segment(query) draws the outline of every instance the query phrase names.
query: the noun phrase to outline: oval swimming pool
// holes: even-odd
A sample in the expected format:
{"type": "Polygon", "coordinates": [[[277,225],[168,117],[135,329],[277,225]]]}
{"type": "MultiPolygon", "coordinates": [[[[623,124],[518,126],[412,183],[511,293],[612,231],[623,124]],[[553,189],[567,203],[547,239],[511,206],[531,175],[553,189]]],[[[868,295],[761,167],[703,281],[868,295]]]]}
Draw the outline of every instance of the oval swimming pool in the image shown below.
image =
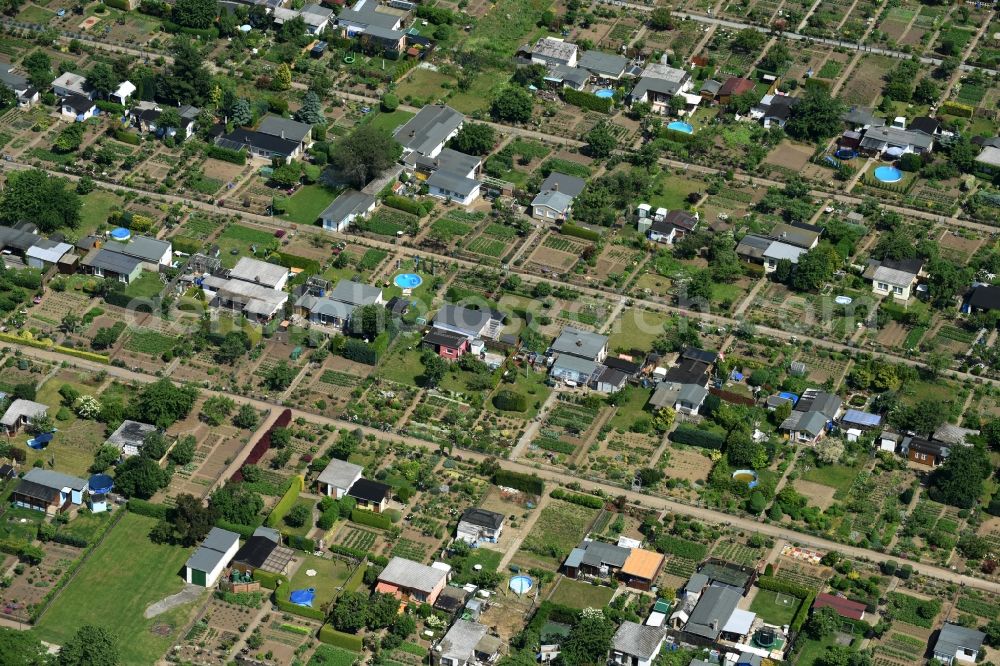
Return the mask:
{"type": "Polygon", "coordinates": [[[423,280],[422,277],[417,274],[411,273],[403,273],[398,275],[394,279],[394,284],[399,287],[405,289],[413,289],[421,285],[423,280]]]}
{"type": "Polygon", "coordinates": [[[876,180],[885,183],[895,183],[901,181],[903,177],[902,173],[898,168],[891,166],[879,166],[874,171],[874,176],[876,180]]]}
{"type": "Polygon", "coordinates": [[[526,575],[518,575],[511,578],[509,582],[509,586],[512,591],[520,595],[530,590],[533,586],[533,581],[531,577],[526,575]]]}
{"type": "Polygon", "coordinates": [[[614,90],[606,88],[604,89],[600,89],[594,92],[594,94],[596,97],[604,99],[609,98],[613,98],[614,94],[614,90]]]}
{"type": "Polygon", "coordinates": [[[672,121],[667,125],[667,129],[689,134],[693,133],[694,129],[692,125],[686,122],[680,121],[672,121]]]}

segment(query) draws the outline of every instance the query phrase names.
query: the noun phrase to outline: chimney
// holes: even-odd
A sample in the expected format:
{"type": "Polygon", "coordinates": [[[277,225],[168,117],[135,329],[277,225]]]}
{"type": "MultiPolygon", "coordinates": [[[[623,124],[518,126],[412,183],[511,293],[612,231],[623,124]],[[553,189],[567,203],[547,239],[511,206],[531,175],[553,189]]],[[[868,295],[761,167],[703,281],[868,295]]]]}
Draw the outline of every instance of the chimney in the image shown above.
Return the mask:
{"type": "Polygon", "coordinates": [[[713,632],[719,630],[719,623],[718,619],[712,619],[710,623],[710,627],[713,632]]]}
{"type": "Polygon", "coordinates": [[[582,347],[583,343],[581,339],[580,341],[579,338],[575,343],[577,347],[582,347]]]}
{"type": "Polygon", "coordinates": [[[285,133],[284,129],[282,129],[280,134],[280,138],[283,139],[285,139],[285,133]]]}
{"type": "Polygon", "coordinates": [[[555,182],[552,187],[553,192],[554,191],[558,191],[559,187],[559,183],[557,182],[555,182]]]}

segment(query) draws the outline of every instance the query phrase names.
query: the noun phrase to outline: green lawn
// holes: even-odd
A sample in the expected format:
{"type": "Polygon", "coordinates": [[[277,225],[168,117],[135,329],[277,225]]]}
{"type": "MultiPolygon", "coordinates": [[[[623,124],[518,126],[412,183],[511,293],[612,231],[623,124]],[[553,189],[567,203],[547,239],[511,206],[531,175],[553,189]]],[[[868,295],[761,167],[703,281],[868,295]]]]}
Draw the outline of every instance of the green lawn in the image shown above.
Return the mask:
{"type": "Polygon", "coordinates": [[[546,561],[558,564],[578,545],[599,511],[560,500],[554,500],[543,509],[535,524],[522,543],[523,549],[546,561]]]}
{"type": "Polygon", "coordinates": [[[860,467],[850,467],[838,464],[833,464],[820,467],[814,467],[799,476],[804,480],[809,481],[832,487],[838,490],[838,494],[847,492],[860,472],[860,467]]]}
{"type": "Polygon", "coordinates": [[[789,624],[793,618],[801,602],[800,600],[789,595],[780,595],[780,599],[789,603],[779,603],[779,594],[773,591],[758,589],[757,593],[752,602],[749,610],[758,614],[765,621],[774,625],[781,626],[789,624]]]}
{"type": "Polygon", "coordinates": [[[589,608],[604,608],[610,601],[614,592],[612,588],[592,584],[567,578],[562,578],[548,600],[554,603],[578,609],[589,608]]]}
{"type": "Polygon", "coordinates": [[[715,303],[721,303],[725,302],[734,303],[744,294],[744,290],[739,284],[733,283],[714,283],[712,286],[712,301],[715,303]]]}
{"type": "Polygon", "coordinates": [[[470,114],[478,110],[486,109],[493,97],[493,91],[509,79],[510,73],[503,71],[489,71],[481,73],[473,79],[472,83],[468,90],[463,92],[456,92],[449,100],[449,105],[463,113],[470,114]]]}
{"type": "Polygon", "coordinates": [[[671,174],[662,178],[659,184],[660,190],[651,197],[648,202],[653,208],[663,207],[669,210],[684,210],[686,206],[686,197],[693,192],[703,191],[705,187],[704,182],[680,178],[671,174]]]}
{"type": "Polygon", "coordinates": [[[485,548],[470,549],[466,557],[449,559],[448,562],[453,568],[452,584],[461,586],[469,582],[475,573],[475,565],[481,565],[484,571],[496,571],[503,556],[501,552],[485,548]]]}
{"type": "Polygon", "coordinates": [[[396,93],[401,99],[414,98],[422,100],[426,103],[433,103],[446,96],[449,91],[443,85],[447,83],[454,83],[454,79],[446,74],[432,70],[415,68],[397,85],[396,93]]]}
{"type": "Polygon", "coordinates": [[[217,242],[220,247],[220,259],[224,267],[233,268],[241,256],[252,256],[251,246],[256,246],[259,251],[269,248],[276,248],[280,245],[278,239],[270,232],[234,224],[227,227],[219,237],[217,242]]]}
{"type": "Polygon", "coordinates": [[[508,412],[497,410],[491,400],[486,402],[487,409],[507,417],[530,419],[534,417],[551,392],[551,388],[545,384],[547,377],[546,373],[533,371],[525,367],[511,370],[514,374],[514,384],[501,383],[497,389],[509,389],[526,396],[528,400],[528,409],[524,412],[508,412]]]}
{"type": "MultiPolygon", "coordinates": [[[[796,666],[811,666],[826,652],[827,648],[835,646],[838,635],[836,633],[817,641],[803,637],[796,662],[796,666]]],[[[852,642],[852,646],[856,645],[858,639],[856,638],[852,642]]]]}
{"type": "Polygon", "coordinates": [[[352,666],[355,662],[359,655],[357,653],[333,646],[320,644],[312,656],[307,666],[352,666]]]}
{"type": "Polygon", "coordinates": [[[317,557],[311,554],[305,556],[301,565],[290,581],[291,589],[294,590],[312,587],[316,589],[316,596],[313,603],[313,608],[321,608],[325,604],[334,600],[340,594],[340,589],[347,581],[351,573],[351,569],[349,565],[340,560],[317,557]],[[315,570],[316,576],[310,576],[306,574],[310,570],[315,570]]]}
{"type": "Polygon", "coordinates": [[[421,361],[421,350],[419,346],[419,338],[413,338],[412,344],[406,340],[401,340],[385,363],[382,363],[379,373],[380,376],[402,384],[417,386],[417,377],[423,373],[423,365],[421,361]],[[412,345],[413,349],[406,349],[412,345]]]}
{"type": "Polygon", "coordinates": [[[151,299],[159,295],[164,286],[158,273],[143,270],[137,279],[129,283],[125,290],[126,294],[134,298],[146,298],[151,299]]]}
{"type": "Polygon", "coordinates": [[[18,14],[18,20],[24,22],[45,25],[56,15],[52,11],[33,5],[29,5],[18,14]]]}
{"type": "Polygon", "coordinates": [[[336,198],[337,193],[317,184],[303,186],[291,196],[287,198],[286,211],[281,217],[293,222],[305,225],[313,225],[318,219],[321,212],[336,198]]]}
{"type": "Polygon", "coordinates": [[[82,197],[81,216],[81,225],[76,231],[82,236],[93,233],[106,223],[113,208],[122,206],[122,198],[110,192],[98,189],[82,197]]]}
{"type": "Polygon", "coordinates": [[[157,661],[178,638],[176,634],[186,623],[201,601],[185,605],[149,620],[142,616],[147,606],[179,591],[185,584],[179,573],[193,549],[153,544],[147,537],[157,519],[129,513],[111,531],[40,620],[36,628],[39,639],[63,645],[82,625],[96,623],[118,634],[122,664],[151,664],[157,661]],[[151,629],[157,625],[169,625],[173,630],[166,636],[152,633],[151,629]]]}
{"type": "Polygon", "coordinates": [[[412,111],[397,110],[389,113],[383,112],[377,112],[370,116],[371,119],[368,122],[372,127],[390,132],[403,125],[415,115],[412,111]]]}
{"type": "Polygon", "coordinates": [[[610,331],[609,349],[626,351],[637,350],[648,350],[652,342],[663,333],[663,325],[667,317],[662,313],[655,313],[637,308],[631,308],[623,311],[620,317],[612,323],[610,331]]]}
{"type": "Polygon", "coordinates": [[[645,407],[652,393],[652,389],[645,389],[634,387],[626,388],[624,401],[619,404],[615,413],[608,424],[611,428],[626,430],[634,423],[645,414],[645,407]]]}

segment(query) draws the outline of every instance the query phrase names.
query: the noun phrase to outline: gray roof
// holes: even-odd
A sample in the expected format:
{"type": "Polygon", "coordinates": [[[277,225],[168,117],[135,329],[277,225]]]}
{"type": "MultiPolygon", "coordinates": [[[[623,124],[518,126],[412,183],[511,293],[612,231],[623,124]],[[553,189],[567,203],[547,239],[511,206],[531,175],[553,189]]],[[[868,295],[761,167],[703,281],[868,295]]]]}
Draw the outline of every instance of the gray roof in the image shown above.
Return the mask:
{"type": "Polygon", "coordinates": [[[976,436],[980,434],[979,430],[960,427],[949,423],[945,423],[938,427],[932,435],[932,439],[937,441],[955,445],[959,445],[966,444],[966,436],[976,436]]]}
{"type": "Polygon", "coordinates": [[[336,285],[332,291],[327,294],[327,298],[345,303],[350,305],[359,306],[374,304],[381,296],[382,292],[379,287],[364,284],[349,280],[340,280],[336,285]]]}
{"type": "Polygon", "coordinates": [[[282,117],[273,115],[269,115],[262,119],[257,129],[257,132],[301,143],[311,133],[311,125],[282,117]]]}
{"type": "Polygon", "coordinates": [[[588,70],[597,75],[606,75],[612,78],[616,78],[622,75],[628,63],[628,59],[617,55],[594,50],[589,50],[580,55],[578,62],[578,67],[588,70]]]}
{"type": "Polygon", "coordinates": [[[483,509],[476,507],[469,507],[463,513],[460,522],[468,523],[472,525],[487,527],[495,530],[503,526],[504,519],[504,515],[496,512],[483,509]]]}
{"type": "Polygon", "coordinates": [[[945,623],[942,627],[934,647],[934,653],[939,654],[953,656],[962,648],[979,651],[985,639],[985,634],[977,630],[949,623],[945,623]]]}
{"type": "Polygon", "coordinates": [[[808,248],[817,242],[819,235],[817,231],[783,223],[779,223],[774,226],[769,234],[770,238],[801,247],[808,248]]]}
{"type": "Polygon", "coordinates": [[[795,265],[798,261],[799,257],[807,252],[807,249],[779,241],[772,241],[763,253],[763,257],[778,260],[786,259],[795,265]]]}
{"type": "Polygon", "coordinates": [[[684,70],[674,68],[658,63],[652,63],[643,70],[639,81],[631,93],[632,99],[642,99],[649,90],[664,95],[676,95],[690,77],[689,73],[684,70]]]}
{"type": "Polygon", "coordinates": [[[29,419],[41,415],[45,415],[48,409],[47,405],[33,401],[19,398],[14,400],[7,408],[2,418],[0,418],[0,425],[9,426],[15,426],[22,418],[29,419]]]}
{"type": "Polygon", "coordinates": [[[570,371],[583,375],[592,376],[598,367],[597,363],[591,360],[581,358],[568,354],[559,354],[554,361],[552,368],[553,370],[570,371]]]}
{"type": "Polygon", "coordinates": [[[72,251],[73,246],[67,243],[57,242],[44,238],[39,240],[36,244],[30,247],[25,253],[27,257],[36,258],[48,263],[56,263],[66,254],[72,251]]]}
{"type": "Polygon", "coordinates": [[[695,572],[690,577],[683,590],[688,593],[700,594],[700,593],[710,582],[710,578],[706,574],[699,572],[695,572]]]}
{"type": "Polygon", "coordinates": [[[288,269],[282,266],[262,261],[249,257],[241,257],[234,268],[230,272],[230,277],[241,281],[264,285],[272,288],[282,280],[288,273],[288,269]]]}
{"type": "Polygon", "coordinates": [[[681,402],[700,406],[707,396],[709,391],[704,387],[694,384],[683,384],[676,399],[681,402]]]}
{"type": "Polygon", "coordinates": [[[41,240],[41,236],[21,226],[16,227],[0,226],[0,249],[11,248],[24,252],[41,240]]]}
{"type": "Polygon", "coordinates": [[[328,298],[319,297],[306,293],[299,297],[295,303],[296,307],[306,310],[311,314],[320,315],[327,317],[333,317],[345,321],[352,315],[356,307],[352,305],[339,301],[332,300],[328,298]]]}
{"type": "Polygon", "coordinates": [[[570,67],[566,65],[556,64],[558,65],[551,65],[548,74],[544,77],[548,80],[564,83],[569,82],[573,84],[577,88],[582,88],[589,80],[591,75],[589,71],[576,67],[570,67]]]}
{"type": "Polygon", "coordinates": [[[440,657],[454,659],[461,665],[472,659],[477,645],[482,638],[486,636],[487,627],[475,622],[460,619],[455,622],[442,639],[439,645],[440,657]]]}
{"type": "Polygon", "coordinates": [[[210,572],[227,557],[226,553],[234,544],[239,545],[239,534],[216,527],[213,527],[197,550],[190,556],[185,565],[189,569],[206,572],[210,572]]]}
{"type": "Polygon", "coordinates": [[[280,531],[276,529],[263,526],[260,526],[255,529],[252,535],[253,537],[261,536],[270,540],[277,544],[280,544],[281,536],[280,531]]]}
{"type": "Polygon", "coordinates": [[[427,178],[426,182],[428,186],[455,193],[464,198],[468,196],[480,186],[480,182],[474,179],[468,178],[463,174],[456,173],[445,169],[437,170],[427,178]]]}
{"type": "Polygon", "coordinates": [[[821,413],[816,411],[804,413],[799,420],[795,429],[797,431],[803,431],[814,437],[822,433],[827,423],[828,418],[821,413]]]}
{"type": "Polygon", "coordinates": [[[643,660],[648,660],[654,655],[665,637],[665,632],[663,628],[644,625],[625,620],[619,627],[612,640],[612,649],[619,652],[637,657],[643,660]]]}
{"type": "Polygon", "coordinates": [[[375,199],[372,195],[351,189],[342,193],[325,209],[320,213],[319,218],[325,220],[331,220],[337,224],[351,215],[355,215],[367,210],[375,203],[375,199]]]}
{"type": "Polygon", "coordinates": [[[616,545],[596,540],[582,543],[579,547],[585,551],[581,560],[583,564],[594,567],[600,567],[604,565],[620,568],[624,565],[627,558],[631,551],[630,549],[621,547],[616,545]]]}
{"type": "Polygon", "coordinates": [[[88,482],[83,479],[51,470],[47,470],[40,468],[32,468],[25,474],[23,478],[28,481],[47,487],[60,490],[67,487],[75,490],[82,491],[87,488],[88,482]]]}
{"type": "Polygon", "coordinates": [[[872,127],[866,131],[860,145],[866,148],[875,148],[880,149],[886,146],[896,146],[903,147],[909,145],[927,149],[933,144],[934,138],[923,133],[891,127],[872,127]]]}
{"type": "Polygon", "coordinates": [[[169,241],[163,241],[153,238],[145,236],[134,236],[127,243],[122,243],[115,241],[114,244],[109,243],[108,247],[121,254],[140,259],[144,261],[158,263],[167,251],[171,249],[172,245],[169,241]]]}
{"type": "Polygon", "coordinates": [[[459,329],[471,335],[477,335],[488,324],[492,317],[490,310],[477,310],[451,304],[444,304],[435,315],[433,321],[433,325],[442,325],[446,327],[459,329]]]}
{"type": "Polygon", "coordinates": [[[881,265],[874,270],[872,277],[874,281],[885,283],[896,286],[909,287],[917,277],[917,275],[908,271],[887,267],[889,266],[881,265]]]}
{"type": "Polygon", "coordinates": [[[344,8],[338,16],[338,23],[342,21],[348,21],[359,25],[376,26],[389,29],[396,29],[402,18],[396,14],[376,11],[378,4],[377,0],[367,0],[357,3],[351,8],[344,8]]]}
{"type": "Polygon", "coordinates": [[[838,396],[830,393],[812,388],[814,389],[806,389],[797,403],[794,410],[804,412],[816,411],[823,414],[829,419],[833,419],[843,403],[842,399],[838,396]]]}
{"type": "Polygon", "coordinates": [[[364,34],[391,42],[399,40],[406,33],[394,29],[373,24],[365,27],[364,34]]]}
{"type": "Polygon", "coordinates": [[[989,146],[985,146],[980,153],[975,159],[976,162],[990,166],[1000,167],[1000,148],[989,146]]]}
{"type": "Polygon", "coordinates": [[[348,489],[363,471],[363,467],[343,460],[333,459],[330,462],[319,475],[318,481],[339,488],[348,489]]]}
{"type": "Polygon", "coordinates": [[[0,67],[0,83],[11,89],[13,91],[18,92],[27,90],[29,86],[27,78],[23,76],[10,71],[10,65],[4,62],[0,67]]]}
{"type": "Polygon", "coordinates": [[[717,94],[721,88],[723,84],[720,82],[712,79],[708,79],[704,81],[699,89],[699,92],[707,92],[713,94],[717,94]]]}
{"type": "Polygon", "coordinates": [[[575,198],[581,194],[586,185],[586,181],[578,177],[553,171],[549,175],[542,183],[539,189],[543,192],[549,190],[561,192],[575,198]]]}
{"type": "Polygon", "coordinates": [[[872,109],[865,107],[852,107],[843,113],[841,117],[844,122],[851,125],[862,126],[868,125],[875,126],[884,126],[884,121],[874,116],[872,109]]]}
{"type": "Polygon", "coordinates": [[[565,353],[575,356],[592,360],[596,359],[600,352],[606,347],[608,340],[607,336],[589,332],[567,326],[563,328],[560,334],[552,344],[552,351],[558,353],[565,353]]]}
{"type": "Polygon", "coordinates": [[[412,118],[395,132],[394,137],[406,148],[424,154],[430,154],[448,139],[447,138],[464,123],[464,115],[446,105],[429,105],[424,107],[412,118]]]}
{"type": "Polygon", "coordinates": [[[773,241],[769,239],[754,235],[746,235],[740,240],[735,249],[736,253],[741,256],[749,258],[758,259],[763,258],[765,251],[769,248],[773,241]]]}
{"type": "Polygon", "coordinates": [[[569,61],[577,53],[578,49],[577,45],[563,40],[549,37],[539,38],[531,52],[533,56],[569,61]]]}
{"type": "Polygon", "coordinates": [[[465,175],[480,167],[483,158],[470,155],[445,147],[434,157],[429,157],[415,152],[411,153],[404,158],[404,163],[410,166],[414,166],[430,172],[438,170],[447,170],[465,175]]]}
{"type": "Polygon", "coordinates": [[[711,586],[703,592],[691,614],[689,620],[685,626],[683,631],[714,640],[718,638],[722,628],[736,609],[741,598],[740,592],[730,587],[711,586]]]}
{"type": "Polygon", "coordinates": [[[667,381],[662,381],[657,384],[652,395],[649,400],[649,404],[656,408],[671,407],[676,403],[683,385],[679,383],[667,381]]]}
{"type": "Polygon", "coordinates": [[[148,436],[159,429],[156,426],[131,420],[125,420],[112,434],[105,442],[114,446],[120,450],[124,449],[126,445],[130,445],[140,449],[148,436]]]}
{"type": "Polygon", "coordinates": [[[141,266],[142,261],[134,257],[127,256],[117,251],[104,247],[91,252],[81,261],[82,265],[116,273],[119,274],[130,275],[141,266]]]}
{"type": "Polygon", "coordinates": [[[561,191],[550,190],[546,190],[541,192],[532,200],[531,204],[533,207],[538,206],[544,206],[564,214],[568,211],[571,206],[573,201],[573,197],[561,191]]]}
{"type": "Polygon", "coordinates": [[[446,575],[445,571],[399,557],[393,557],[379,575],[378,580],[403,588],[427,592],[431,592],[446,575]]]}
{"type": "Polygon", "coordinates": [[[585,549],[577,547],[572,549],[564,562],[564,567],[574,568],[579,567],[586,553],[585,549]]]}

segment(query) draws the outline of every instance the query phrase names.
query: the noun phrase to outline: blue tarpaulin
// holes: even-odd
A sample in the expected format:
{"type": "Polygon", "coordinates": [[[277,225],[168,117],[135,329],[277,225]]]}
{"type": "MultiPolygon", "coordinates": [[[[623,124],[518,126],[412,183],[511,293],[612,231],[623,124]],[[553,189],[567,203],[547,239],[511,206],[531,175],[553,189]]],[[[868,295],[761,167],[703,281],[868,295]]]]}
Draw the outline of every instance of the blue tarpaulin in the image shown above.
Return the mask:
{"type": "Polygon", "coordinates": [[[315,596],[315,588],[309,588],[305,589],[292,591],[289,598],[291,603],[302,606],[311,607],[315,596]]]}
{"type": "Polygon", "coordinates": [[[743,380],[744,376],[742,373],[735,370],[734,369],[731,373],[731,379],[738,382],[743,380]]]}
{"type": "Polygon", "coordinates": [[[779,397],[792,401],[793,405],[797,403],[799,399],[799,396],[793,393],[789,392],[779,392],[779,397]]]}

